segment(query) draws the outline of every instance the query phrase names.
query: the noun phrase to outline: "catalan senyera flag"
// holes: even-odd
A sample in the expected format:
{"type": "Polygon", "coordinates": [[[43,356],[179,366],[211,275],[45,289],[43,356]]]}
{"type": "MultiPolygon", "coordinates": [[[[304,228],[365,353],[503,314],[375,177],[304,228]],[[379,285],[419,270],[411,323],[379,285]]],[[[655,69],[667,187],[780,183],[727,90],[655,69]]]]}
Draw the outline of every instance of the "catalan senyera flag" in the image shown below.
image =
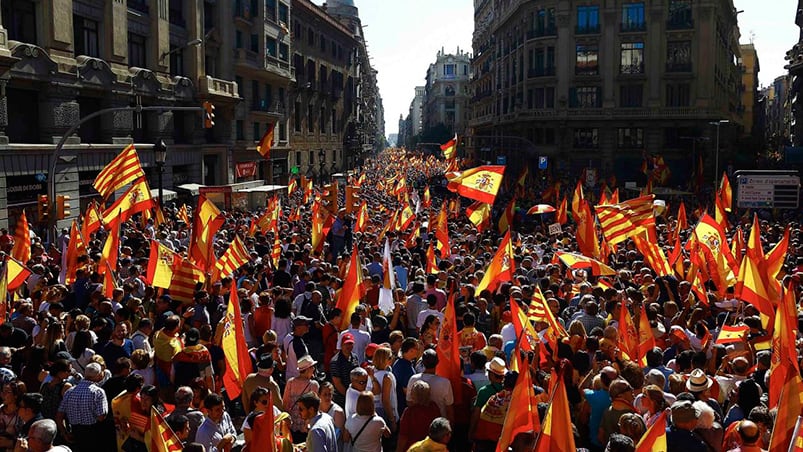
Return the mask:
{"type": "Polygon", "coordinates": [[[102,220],[104,224],[111,224],[115,222],[125,222],[135,214],[153,208],[157,205],[155,200],[151,196],[150,189],[145,178],[141,178],[129,187],[127,191],[108,208],[102,213],[102,220]]]}
{"type": "Polygon", "coordinates": [[[719,196],[722,202],[722,206],[726,212],[730,212],[732,209],[732,191],[727,174],[727,172],[723,172],[722,180],[720,181],[719,196]]]}
{"type": "Polygon", "coordinates": [[[673,275],[674,272],[661,247],[656,242],[644,238],[642,234],[638,234],[632,237],[636,246],[639,251],[644,257],[650,267],[660,276],[668,276],[673,275]]]}
{"type": "Polygon", "coordinates": [[[363,271],[359,256],[359,248],[355,245],[351,255],[349,265],[346,271],[346,276],[343,285],[336,302],[336,307],[340,309],[343,313],[340,330],[346,329],[349,324],[351,315],[359,304],[362,297],[363,285],[363,271]]]}
{"type": "Polygon", "coordinates": [[[462,397],[461,361],[459,351],[459,338],[457,334],[454,294],[452,293],[447,301],[442,324],[439,333],[436,351],[439,359],[436,369],[436,375],[446,378],[450,381],[454,395],[454,400],[460,400],[462,397]]]}
{"type": "Polygon", "coordinates": [[[574,440],[574,435],[571,427],[572,423],[564,379],[562,375],[556,375],[553,373],[550,382],[554,381],[554,387],[551,402],[544,418],[542,430],[536,443],[535,452],[575,452],[576,448],[574,440]]]}
{"type": "Polygon", "coordinates": [[[715,343],[720,344],[737,343],[742,341],[744,336],[749,332],[749,328],[745,325],[737,326],[723,325],[721,328],[715,343]]]}
{"type": "Polygon", "coordinates": [[[186,224],[184,225],[189,225],[191,224],[188,213],[188,209],[186,204],[182,204],[182,205],[178,212],[178,218],[186,224]]]}
{"type": "Polygon", "coordinates": [[[455,134],[454,138],[441,145],[440,144],[440,148],[443,152],[444,158],[447,159],[454,159],[456,155],[457,141],[457,135],[455,134]]]}
{"type": "Polygon", "coordinates": [[[150,421],[145,433],[145,444],[149,445],[148,450],[151,452],[179,452],[183,450],[183,445],[175,433],[156,409],[151,407],[150,421]]]}
{"type": "Polygon", "coordinates": [[[195,292],[196,284],[205,282],[206,278],[204,271],[196,266],[189,259],[182,259],[174,269],[173,276],[169,288],[170,294],[172,298],[185,304],[192,303],[195,292]]]}
{"type": "Polygon", "coordinates": [[[517,202],[515,195],[503,212],[498,222],[498,229],[501,234],[506,231],[512,227],[513,221],[515,214],[516,200],[517,202]]]}
{"type": "Polygon", "coordinates": [[[173,276],[174,268],[180,263],[180,259],[178,255],[167,247],[156,241],[152,240],[146,275],[146,280],[147,284],[157,287],[169,289],[173,276]]]}
{"type": "Polygon", "coordinates": [[[93,184],[95,188],[101,195],[105,199],[125,185],[145,176],[136,150],[133,144],[130,144],[107,165],[100,171],[93,184]]]}
{"type": "Polygon", "coordinates": [[[278,269],[279,261],[281,257],[282,249],[281,242],[279,238],[278,234],[276,234],[274,240],[273,246],[271,252],[271,260],[273,264],[273,269],[278,269]]]}
{"type": "Polygon", "coordinates": [[[447,173],[447,178],[449,181],[447,187],[450,191],[455,192],[465,197],[490,204],[493,204],[504,175],[505,166],[499,165],[488,165],[476,167],[462,172],[451,173],[447,173]]]}
{"type": "Polygon", "coordinates": [[[568,267],[573,269],[590,268],[593,275],[599,276],[601,275],[605,275],[609,276],[617,274],[616,271],[607,265],[599,261],[579,254],[557,251],[556,254],[560,260],[562,262],[568,267]]]}
{"type": "Polygon", "coordinates": [[[231,291],[225,317],[222,321],[223,325],[223,332],[221,342],[221,347],[224,353],[226,364],[226,370],[223,376],[223,384],[229,397],[236,398],[241,394],[243,383],[252,369],[251,360],[246,342],[245,342],[243,322],[240,306],[240,300],[237,293],[236,284],[231,284],[231,291]]]}
{"type": "Polygon", "coordinates": [[[562,197],[561,201],[557,210],[556,217],[556,222],[564,226],[568,221],[567,210],[567,201],[566,197],[562,197]]]}
{"type": "Polygon", "coordinates": [[[646,431],[636,446],[636,452],[668,452],[666,441],[667,416],[668,410],[664,411],[646,431]]]}
{"type": "Polygon", "coordinates": [[[471,222],[476,227],[479,232],[482,232],[487,229],[490,224],[491,205],[484,203],[478,201],[466,208],[466,215],[471,222]]]}
{"type": "Polygon", "coordinates": [[[26,264],[31,258],[31,244],[29,227],[24,208],[17,222],[14,238],[14,244],[11,253],[12,257],[26,264]]]}
{"type": "MultiPolygon", "coordinates": [[[[6,264],[6,287],[8,291],[15,291],[21,286],[32,273],[24,264],[11,257],[7,257],[6,264]]],[[[0,302],[4,302],[6,300],[0,300],[0,302]]]]}
{"type": "Polygon", "coordinates": [[[515,270],[514,259],[510,230],[509,229],[503,238],[495,255],[489,264],[482,279],[476,288],[476,293],[480,293],[486,289],[493,291],[502,282],[512,281],[515,270]]]}
{"type": "Polygon", "coordinates": [[[522,433],[532,432],[536,434],[542,430],[537,407],[538,401],[535,394],[529,370],[529,363],[525,362],[521,367],[518,377],[511,396],[510,404],[506,413],[502,431],[499,442],[497,443],[496,452],[507,452],[510,445],[512,445],[517,434],[522,433]]]}
{"type": "Polygon", "coordinates": [[[250,256],[248,251],[239,236],[235,236],[234,240],[229,246],[222,256],[217,261],[215,265],[215,271],[213,271],[212,282],[216,281],[220,278],[229,276],[242,266],[249,262],[250,256]]]}
{"type": "Polygon", "coordinates": [[[259,141],[257,147],[257,151],[266,159],[270,159],[270,152],[274,139],[275,123],[270,123],[268,128],[259,141]]]}
{"type": "Polygon", "coordinates": [[[636,233],[636,229],[630,220],[629,211],[619,206],[613,205],[596,205],[595,211],[601,227],[605,239],[610,246],[623,242],[636,233]]]}

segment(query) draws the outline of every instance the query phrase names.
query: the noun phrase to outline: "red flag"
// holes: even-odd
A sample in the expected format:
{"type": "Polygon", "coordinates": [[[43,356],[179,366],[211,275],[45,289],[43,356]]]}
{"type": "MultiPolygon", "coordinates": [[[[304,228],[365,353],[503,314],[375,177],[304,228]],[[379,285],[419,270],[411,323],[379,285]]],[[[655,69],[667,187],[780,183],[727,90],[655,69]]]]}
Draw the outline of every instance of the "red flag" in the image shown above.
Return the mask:
{"type": "Polygon", "coordinates": [[[31,244],[29,227],[24,208],[22,210],[21,215],[17,222],[14,238],[14,244],[11,253],[12,257],[26,264],[31,258],[31,244]]]}
{"type": "Polygon", "coordinates": [[[247,345],[245,341],[243,323],[240,307],[240,301],[237,293],[236,284],[232,283],[228,306],[223,322],[223,332],[221,342],[221,348],[223,349],[226,363],[226,370],[223,376],[223,383],[226,389],[228,397],[235,399],[241,394],[243,384],[252,367],[247,345]]]}
{"type": "Polygon", "coordinates": [[[500,439],[496,448],[496,452],[506,452],[518,434],[531,432],[535,435],[542,430],[537,408],[538,401],[536,397],[529,369],[529,362],[525,360],[525,365],[521,366],[517,380],[512,393],[508,410],[506,414],[500,439]]]}
{"type": "Polygon", "coordinates": [[[452,293],[448,299],[444,314],[444,318],[440,329],[437,347],[436,351],[438,356],[438,364],[436,368],[436,374],[450,380],[454,396],[454,400],[460,400],[462,395],[461,361],[459,351],[459,339],[457,335],[456,316],[454,302],[454,294],[452,293]]]}

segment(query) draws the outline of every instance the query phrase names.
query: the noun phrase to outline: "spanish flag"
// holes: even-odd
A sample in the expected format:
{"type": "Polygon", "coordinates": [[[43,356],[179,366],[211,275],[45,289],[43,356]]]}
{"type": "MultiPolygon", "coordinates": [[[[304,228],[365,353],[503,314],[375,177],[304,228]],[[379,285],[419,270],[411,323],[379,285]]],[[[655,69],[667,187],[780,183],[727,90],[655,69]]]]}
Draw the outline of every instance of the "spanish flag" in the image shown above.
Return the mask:
{"type": "MultiPolygon", "coordinates": [[[[32,273],[24,264],[9,256],[6,261],[6,274],[7,290],[12,292],[18,289],[32,273]]],[[[1,302],[6,300],[0,300],[1,302]]]]}
{"type": "Polygon", "coordinates": [[[666,419],[668,410],[665,410],[646,431],[636,446],[636,452],[667,452],[666,430],[667,426],[666,419]]]}
{"type": "Polygon", "coordinates": [[[767,273],[766,262],[760,238],[760,226],[756,215],[754,215],[753,223],[747,245],[746,255],[742,258],[734,291],[737,298],[755,306],[758,311],[770,317],[775,316],[775,309],[770,294],[770,277],[767,273]]]}
{"type": "Polygon", "coordinates": [[[551,400],[544,419],[542,431],[538,438],[537,443],[535,448],[535,452],[575,452],[576,448],[574,440],[574,435],[571,426],[572,425],[566,389],[564,379],[561,371],[560,375],[553,373],[549,385],[553,387],[551,400]]]}
{"type": "MultiPolygon", "coordinates": [[[[769,375],[768,407],[772,409],[778,406],[780,415],[782,408],[789,408],[790,406],[784,407],[784,402],[793,403],[793,407],[797,410],[793,413],[795,418],[800,414],[803,401],[799,400],[801,394],[800,387],[801,383],[796,344],[797,313],[795,291],[791,283],[784,288],[784,294],[779,304],[777,314],[774,321],[774,328],[772,338],[772,351],[769,375]]],[[[776,427],[784,427],[779,418],[776,422],[776,427]]]]}
{"type": "Polygon", "coordinates": [[[29,227],[24,208],[17,222],[14,238],[14,244],[11,253],[12,257],[26,264],[31,258],[31,244],[29,227]]]}
{"type": "Polygon", "coordinates": [[[727,172],[723,172],[723,175],[720,183],[720,187],[718,192],[719,196],[722,202],[722,206],[726,212],[730,212],[732,209],[732,191],[727,174],[727,172]]]}
{"type": "Polygon", "coordinates": [[[450,243],[448,229],[448,214],[446,201],[444,200],[442,207],[438,215],[436,225],[435,234],[434,232],[436,245],[441,254],[441,258],[446,258],[450,257],[451,253],[450,243]]]}
{"type": "Polygon", "coordinates": [[[501,234],[511,228],[515,215],[516,199],[515,195],[503,212],[498,222],[498,229],[501,234]]]}
{"type": "Polygon", "coordinates": [[[225,316],[223,320],[223,330],[221,344],[224,353],[226,364],[226,370],[223,376],[223,383],[229,398],[236,399],[241,393],[243,384],[252,367],[247,345],[245,341],[243,323],[240,306],[240,301],[235,284],[231,284],[231,291],[225,316]]]}
{"type": "Polygon", "coordinates": [[[151,194],[150,189],[145,178],[141,178],[129,187],[127,191],[108,208],[103,212],[102,219],[103,223],[107,225],[116,222],[125,222],[135,214],[155,207],[156,203],[151,194]]]}
{"type": "Polygon", "coordinates": [[[621,302],[620,309],[620,315],[618,325],[619,334],[618,335],[618,345],[620,349],[629,359],[638,363],[639,361],[639,335],[628,308],[621,302]]]}
{"type": "Polygon", "coordinates": [[[152,239],[146,275],[146,283],[155,287],[169,288],[173,277],[173,270],[179,263],[180,259],[177,254],[157,241],[152,239]]]}
{"type": "Polygon", "coordinates": [[[422,207],[426,208],[430,208],[431,206],[431,197],[429,185],[426,185],[423,192],[422,201],[422,207]]]}
{"type": "Polygon", "coordinates": [[[456,154],[457,142],[457,134],[455,134],[454,138],[441,145],[440,147],[443,152],[445,159],[451,159],[455,158],[456,154]]]}
{"type": "Polygon", "coordinates": [[[436,375],[443,377],[449,380],[451,384],[454,396],[454,400],[461,400],[462,396],[462,385],[461,370],[462,366],[459,351],[459,338],[457,331],[455,308],[454,293],[452,293],[448,299],[444,314],[443,322],[440,329],[436,351],[439,359],[436,369],[436,375]]]}
{"type": "Polygon", "coordinates": [[[536,434],[542,430],[537,407],[538,401],[536,397],[529,370],[529,363],[525,362],[520,369],[518,377],[512,393],[509,406],[504,420],[502,432],[495,452],[507,452],[510,445],[512,445],[518,433],[531,433],[536,434]]]}
{"type": "Polygon", "coordinates": [[[489,165],[476,167],[462,172],[447,173],[447,178],[449,182],[447,187],[450,191],[455,192],[465,197],[490,204],[493,204],[504,175],[505,166],[497,165],[489,165]]]}
{"type": "Polygon", "coordinates": [[[567,211],[567,201],[566,197],[562,197],[561,201],[557,210],[556,217],[556,222],[562,225],[566,224],[568,222],[567,211]]]}
{"type": "Polygon", "coordinates": [[[476,289],[476,293],[480,293],[486,289],[493,291],[500,283],[513,280],[513,275],[515,271],[514,257],[512,247],[511,234],[509,229],[501,242],[497,252],[487,268],[483,277],[476,289]]]}
{"type": "Polygon", "coordinates": [[[82,228],[81,233],[85,242],[89,242],[91,239],[91,234],[99,230],[101,223],[101,216],[97,204],[93,201],[88,206],[82,220],[82,228]]]}
{"type": "Polygon", "coordinates": [[[436,258],[434,246],[434,241],[430,241],[426,254],[426,274],[436,274],[439,272],[437,259],[436,258]]]}
{"type": "Polygon", "coordinates": [[[488,204],[479,202],[475,202],[466,209],[466,214],[469,219],[475,226],[480,233],[486,230],[490,223],[490,212],[491,206],[488,204]]]}
{"type": "Polygon", "coordinates": [[[83,254],[86,254],[86,250],[80,233],[78,229],[77,222],[73,220],[70,232],[70,237],[65,257],[66,267],[64,270],[64,280],[62,283],[69,285],[74,283],[76,279],[76,273],[78,265],[78,257],[83,254]]]}
{"type": "Polygon", "coordinates": [[[294,179],[291,179],[288,185],[288,196],[292,195],[294,191],[298,188],[298,184],[297,179],[293,178],[294,179]]]}
{"type": "Polygon", "coordinates": [[[638,327],[639,347],[638,345],[639,355],[639,365],[643,367],[647,367],[646,358],[646,354],[655,347],[655,339],[652,332],[650,323],[646,313],[646,308],[643,302],[641,306],[638,327]]]}
{"type": "Polygon", "coordinates": [[[350,259],[350,263],[346,271],[346,276],[343,285],[336,302],[336,307],[340,309],[343,313],[341,323],[338,329],[342,330],[348,327],[351,315],[359,304],[363,294],[363,270],[359,254],[359,249],[355,243],[350,259]]]}
{"type": "Polygon", "coordinates": [[[749,327],[744,325],[740,326],[735,326],[723,325],[719,333],[715,343],[718,344],[724,344],[741,342],[743,338],[749,331],[749,327]]]}
{"type": "Polygon", "coordinates": [[[110,231],[106,238],[102,252],[97,272],[104,275],[108,268],[116,269],[119,253],[120,228],[120,224],[117,222],[110,226],[110,231]]]}
{"type": "Polygon", "coordinates": [[[198,207],[196,210],[193,221],[193,227],[189,250],[189,255],[200,268],[204,272],[209,271],[214,263],[215,257],[213,250],[213,240],[215,235],[225,221],[219,209],[215,206],[213,202],[207,199],[205,195],[201,194],[198,201],[198,207]]]}
{"type": "Polygon", "coordinates": [[[270,152],[274,139],[275,123],[271,123],[268,128],[259,141],[257,147],[257,151],[266,159],[270,159],[270,152]]]}
{"type": "Polygon", "coordinates": [[[615,270],[607,265],[597,260],[578,254],[556,251],[556,254],[563,263],[568,267],[572,269],[590,268],[592,274],[596,276],[605,275],[611,276],[617,274],[615,270]]]}

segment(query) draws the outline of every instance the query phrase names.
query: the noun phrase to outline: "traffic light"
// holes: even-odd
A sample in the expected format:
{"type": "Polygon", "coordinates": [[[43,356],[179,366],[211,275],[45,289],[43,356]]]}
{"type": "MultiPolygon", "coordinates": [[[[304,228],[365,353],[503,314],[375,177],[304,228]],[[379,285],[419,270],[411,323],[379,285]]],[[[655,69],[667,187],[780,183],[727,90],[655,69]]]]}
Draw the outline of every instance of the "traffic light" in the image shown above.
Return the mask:
{"type": "Polygon", "coordinates": [[[338,186],[335,182],[324,186],[324,194],[322,199],[328,203],[326,207],[330,212],[335,213],[338,211],[338,186]]]}
{"type": "Polygon", "coordinates": [[[215,124],[214,120],[215,116],[215,108],[213,104],[208,101],[203,102],[204,116],[204,128],[212,128],[215,124]]]}
{"type": "Polygon", "coordinates": [[[347,213],[351,214],[354,211],[359,208],[360,199],[359,196],[360,191],[360,187],[357,186],[347,185],[346,188],[345,202],[346,204],[345,208],[347,213]]]}
{"type": "Polygon", "coordinates": [[[38,195],[37,209],[38,211],[38,222],[44,223],[48,221],[49,217],[49,208],[50,210],[48,195],[38,195]]]}
{"type": "Polygon", "coordinates": [[[56,200],[57,204],[56,208],[57,218],[58,220],[62,220],[70,216],[71,213],[69,199],[70,201],[70,196],[64,195],[57,195],[56,200]]]}

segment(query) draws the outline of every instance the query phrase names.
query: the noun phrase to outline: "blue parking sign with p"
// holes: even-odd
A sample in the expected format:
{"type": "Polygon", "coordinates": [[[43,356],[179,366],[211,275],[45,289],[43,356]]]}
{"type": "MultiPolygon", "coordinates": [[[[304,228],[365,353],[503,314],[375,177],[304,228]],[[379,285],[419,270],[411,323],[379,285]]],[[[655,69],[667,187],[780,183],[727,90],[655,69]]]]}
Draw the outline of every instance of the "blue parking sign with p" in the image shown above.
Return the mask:
{"type": "Polygon", "coordinates": [[[548,165],[548,160],[546,156],[539,156],[539,160],[538,167],[539,169],[543,170],[547,169],[548,165]]]}

